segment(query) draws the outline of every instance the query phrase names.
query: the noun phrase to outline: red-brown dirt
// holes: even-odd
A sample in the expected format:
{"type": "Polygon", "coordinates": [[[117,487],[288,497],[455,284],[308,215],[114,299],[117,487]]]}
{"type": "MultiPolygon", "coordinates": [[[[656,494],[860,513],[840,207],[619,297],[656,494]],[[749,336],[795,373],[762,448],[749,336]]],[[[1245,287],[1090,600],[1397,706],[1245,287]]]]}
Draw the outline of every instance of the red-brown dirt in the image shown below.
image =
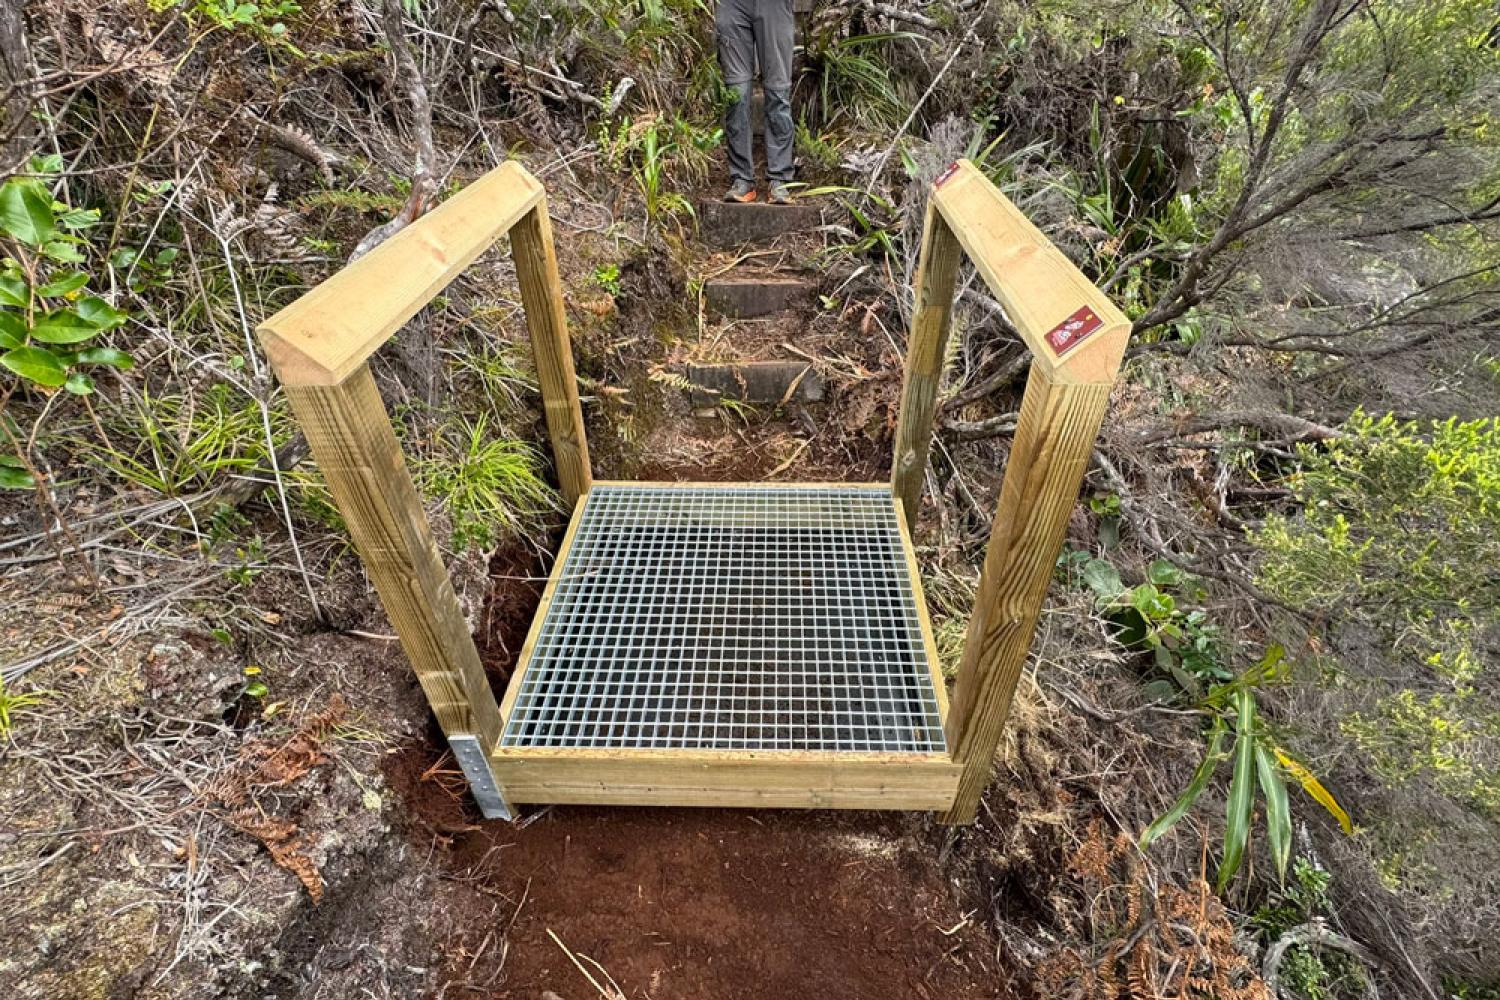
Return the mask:
{"type": "Polygon", "coordinates": [[[449,949],[444,998],[591,1000],[599,995],[569,953],[607,990],[612,980],[629,1000],[735,1000],[739,998],[825,998],[831,1000],[1004,998],[1012,995],[993,959],[995,946],[976,915],[961,912],[937,862],[936,839],[924,818],[902,814],[618,808],[552,807],[524,825],[474,822],[460,785],[423,775],[433,762],[430,749],[416,747],[393,758],[387,775],[415,813],[414,848],[435,853],[454,907],[466,913],[449,949]]]}

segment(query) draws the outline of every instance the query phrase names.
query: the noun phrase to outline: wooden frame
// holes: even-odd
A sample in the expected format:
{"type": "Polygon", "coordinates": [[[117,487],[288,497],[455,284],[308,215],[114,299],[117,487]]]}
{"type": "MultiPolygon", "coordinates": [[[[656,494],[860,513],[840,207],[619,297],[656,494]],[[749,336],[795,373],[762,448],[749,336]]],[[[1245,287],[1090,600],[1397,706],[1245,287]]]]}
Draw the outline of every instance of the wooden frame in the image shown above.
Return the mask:
{"type": "Polygon", "coordinates": [[[509,231],[561,490],[573,504],[590,489],[590,467],[545,194],[540,182],[516,162],[501,165],[265,321],[257,333],[308,439],[311,449],[434,712],[488,815],[507,814],[492,773],[481,771],[501,732],[500,713],[368,365],[369,357],[485,250],[509,231]],[[465,752],[476,743],[480,754],[465,752]]]}
{"type": "Polygon", "coordinates": [[[949,744],[962,777],[945,820],[964,824],[974,819],[1072,510],[1129,337],[1130,321],[970,162],[961,160],[936,180],[930,197],[919,258],[915,303],[892,471],[892,487],[912,525],[916,520],[948,334],[960,251],[969,257],[1031,351],[1032,361],[947,721],[949,744]]]}
{"type": "MultiPolygon", "coordinates": [[[[937,179],[927,206],[891,479],[891,488],[949,752],[920,754],[507,748],[496,746],[550,602],[592,480],[545,193],[538,180],[515,162],[497,168],[267,320],[257,331],[418,678],[487,816],[509,816],[507,801],[937,809],[951,822],[972,821],[1028,650],[1058,551],[1129,336],[1129,321],[971,164],[962,160],[937,179]],[[509,232],[559,481],[574,514],[503,704],[496,704],[368,365],[370,356],[490,245],[509,232]],[[967,254],[1030,348],[1033,358],[951,704],[946,696],[912,542],[930,444],[960,258],[967,254]]],[[[879,488],[880,484],[759,484],[879,488]]]]}

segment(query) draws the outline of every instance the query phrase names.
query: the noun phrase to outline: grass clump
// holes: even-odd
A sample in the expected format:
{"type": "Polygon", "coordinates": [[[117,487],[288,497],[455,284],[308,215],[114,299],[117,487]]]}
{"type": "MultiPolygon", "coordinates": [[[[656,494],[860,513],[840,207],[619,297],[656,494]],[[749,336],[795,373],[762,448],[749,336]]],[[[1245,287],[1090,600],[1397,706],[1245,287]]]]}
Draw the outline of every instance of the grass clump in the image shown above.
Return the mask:
{"type": "Polygon", "coordinates": [[[491,547],[503,538],[523,534],[529,522],[550,511],[562,509],[556,493],[542,477],[542,460],[534,448],[523,441],[490,435],[488,418],[481,416],[475,421],[456,424],[457,453],[418,461],[415,476],[425,497],[440,504],[450,517],[453,525],[453,544],[461,550],[491,547]]]}

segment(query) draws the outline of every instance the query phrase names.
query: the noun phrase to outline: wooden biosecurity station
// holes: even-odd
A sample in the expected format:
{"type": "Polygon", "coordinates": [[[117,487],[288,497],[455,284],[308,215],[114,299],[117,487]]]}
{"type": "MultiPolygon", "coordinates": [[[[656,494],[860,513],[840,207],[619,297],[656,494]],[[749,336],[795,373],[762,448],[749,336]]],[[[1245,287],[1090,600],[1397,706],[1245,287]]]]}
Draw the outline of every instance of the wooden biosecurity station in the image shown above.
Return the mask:
{"type": "Polygon", "coordinates": [[[507,817],[518,802],[922,809],[942,811],[949,822],[972,822],[1128,337],[1126,318],[971,164],[963,160],[937,178],[927,206],[891,484],[680,484],[596,482],[592,479],[544,190],[518,163],[499,167],[269,319],[259,332],[419,680],[486,816],[507,817]],[[573,517],[509,688],[496,704],[367,363],[370,355],[483,251],[509,232],[560,484],[573,517]],[[911,541],[925,472],[959,262],[967,254],[1025,340],[1033,359],[951,705],[944,690],[911,541]]]}

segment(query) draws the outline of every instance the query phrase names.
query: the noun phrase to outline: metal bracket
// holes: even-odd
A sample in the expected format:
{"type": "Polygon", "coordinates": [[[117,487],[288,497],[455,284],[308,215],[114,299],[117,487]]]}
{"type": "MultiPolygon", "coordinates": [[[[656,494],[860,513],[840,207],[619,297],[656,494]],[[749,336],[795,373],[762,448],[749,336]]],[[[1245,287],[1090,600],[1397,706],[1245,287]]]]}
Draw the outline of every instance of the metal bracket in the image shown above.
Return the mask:
{"type": "Polygon", "coordinates": [[[471,791],[485,819],[513,820],[514,816],[496,780],[488,759],[477,736],[469,734],[455,734],[448,737],[449,744],[468,782],[471,791]]]}

